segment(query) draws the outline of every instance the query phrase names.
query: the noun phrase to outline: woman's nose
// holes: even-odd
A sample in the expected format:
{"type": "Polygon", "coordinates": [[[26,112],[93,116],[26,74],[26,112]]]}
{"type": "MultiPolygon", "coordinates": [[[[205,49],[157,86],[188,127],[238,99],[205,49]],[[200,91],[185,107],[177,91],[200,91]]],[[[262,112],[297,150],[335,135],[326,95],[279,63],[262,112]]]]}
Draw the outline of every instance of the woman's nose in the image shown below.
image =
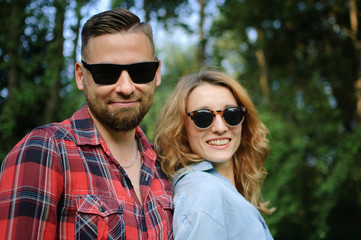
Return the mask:
{"type": "Polygon", "coordinates": [[[217,133],[223,133],[228,130],[228,127],[224,121],[223,117],[219,114],[218,113],[215,117],[214,122],[212,128],[212,132],[217,133]]]}

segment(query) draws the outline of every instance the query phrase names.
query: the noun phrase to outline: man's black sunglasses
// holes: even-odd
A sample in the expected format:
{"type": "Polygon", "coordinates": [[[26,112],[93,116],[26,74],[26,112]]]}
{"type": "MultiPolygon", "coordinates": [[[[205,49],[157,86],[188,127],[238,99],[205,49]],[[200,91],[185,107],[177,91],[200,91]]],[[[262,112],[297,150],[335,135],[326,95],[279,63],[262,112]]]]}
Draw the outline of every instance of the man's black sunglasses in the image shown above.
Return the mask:
{"type": "Polygon", "coordinates": [[[236,126],[242,122],[245,116],[246,111],[245,107],[239,106],[241,107],[227,107],[226,109],[213,111],[208,109],[201,109],[189,112],[187,114],[193,121],[195,125],[199,128],[204,129],[208,128],[213,124],[215,116],[219,113],[223,118],[227,125],[232,126],[236,126]]]}
{"type": "Polygon", "coordinates": [[[145,62],[141,62],[130,64],[110,64],[106,63],[100,64],[89,64],[82,60],[83,66],[91,73],[95,83],[103,85],[108,85],[115,84],[118,80],[123,70],[126,70],[134,83],[139,84],[144,84],[153,81],[154,77],[159,66],[159,61],[145,62]]]}

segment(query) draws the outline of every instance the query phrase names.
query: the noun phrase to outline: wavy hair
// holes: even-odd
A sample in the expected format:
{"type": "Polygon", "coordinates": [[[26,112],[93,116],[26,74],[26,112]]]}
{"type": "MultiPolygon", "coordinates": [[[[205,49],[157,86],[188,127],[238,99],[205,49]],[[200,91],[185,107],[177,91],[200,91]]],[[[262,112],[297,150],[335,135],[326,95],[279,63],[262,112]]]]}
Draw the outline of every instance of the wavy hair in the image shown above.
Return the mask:
{"type": "Polygon", "coordinates": [[[240,146],[233,156],[235,181],[237,190],[250,202],[263,213],[271,214],[274,210],[268,208],[269,202],[262,202],[260,199],[261,188],[267,173],[264,167],[264,163],[269,154],[268,139],[268,130],[264,124],[260,121],[258,114],[247,92],[243,86],[235,80],[221,72],[205,68],[198,73],[194,73],[181,78],[174,90],[166,102],[158,118],[156,125],[155,147],[163,170],[170,180],[176,171],[182,168],[187,167],[196,162],[204,161],[204,159],[192,152],[186,136],[185,125],[185,121],[187,116],[186,109],[186,105],[188,97],[193,90],[198,86],[204,83],[222,86],[228,88],[233,94],[238,104],[247,108],[246,116],[242,128],[242,136],[240,146]]]}

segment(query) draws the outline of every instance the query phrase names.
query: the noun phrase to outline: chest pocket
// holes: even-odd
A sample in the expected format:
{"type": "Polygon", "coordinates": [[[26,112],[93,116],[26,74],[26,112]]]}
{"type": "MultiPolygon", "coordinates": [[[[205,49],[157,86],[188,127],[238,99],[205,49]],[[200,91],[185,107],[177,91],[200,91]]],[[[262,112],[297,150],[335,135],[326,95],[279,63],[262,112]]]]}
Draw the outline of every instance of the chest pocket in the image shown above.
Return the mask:
{"type": "Polygon", "coordinates": [[[123,215],[123,207],[121,202],[117,199],[112,197],[100,195],[80,195],[75,197],[76,208],[77,210],[75,221],[75,239],[121,239],[125,239],[125,225],[123,215]]]}
{"type": "Polygon", "coordinates": [[[152,202],[155,206],[148,205],[148,210],[152,215],[153,213],[152,219],[155,224],[159,230],[157,231],[164,231],[164,230],[168,233],[164,233],[167,237],[167,239],[173,239],[172,226],[173,218],[174,204],[172,196],[166,195],[160,195],[155,198],[152,202]],[[157,211],[153,211],[149,209],[152,209],[150,208],[157,209],[157,211]],[[166,226],[167,228],[164,227],[166,226]]]}
{"type": "Polygon", "coordinates": [[[156,201],[161,205],[163,209],[168,210],[169,210],[173,211],[174,207],[174,205],[172,197],[171,197],[167,195],[156,196],[156,201]]]}

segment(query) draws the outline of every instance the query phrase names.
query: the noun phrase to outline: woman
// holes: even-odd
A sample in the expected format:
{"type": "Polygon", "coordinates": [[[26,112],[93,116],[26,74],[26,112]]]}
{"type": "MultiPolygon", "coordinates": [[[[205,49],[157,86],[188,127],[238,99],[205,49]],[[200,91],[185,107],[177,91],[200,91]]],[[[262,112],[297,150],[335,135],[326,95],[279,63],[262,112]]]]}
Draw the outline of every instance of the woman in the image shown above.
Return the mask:
{"type": "Polygon", "coordinates": [[[175,239],[273,239],[259,211],[269,214],[274,210],[267,208],[268,203],[262,203],[259,198],[262,184],[266,175],[264,163],[268,155],[267,127],[260,121],[253,103],[245,90],[238,82],[221,72],[204,69],[197,74],[192,74],[182,78],[164,106],[157,122],[157,134],[155,138],[155,145],[164,171],[172,181],[175,193],[174,199],[175,205],[173,224],[175,239]]]}

